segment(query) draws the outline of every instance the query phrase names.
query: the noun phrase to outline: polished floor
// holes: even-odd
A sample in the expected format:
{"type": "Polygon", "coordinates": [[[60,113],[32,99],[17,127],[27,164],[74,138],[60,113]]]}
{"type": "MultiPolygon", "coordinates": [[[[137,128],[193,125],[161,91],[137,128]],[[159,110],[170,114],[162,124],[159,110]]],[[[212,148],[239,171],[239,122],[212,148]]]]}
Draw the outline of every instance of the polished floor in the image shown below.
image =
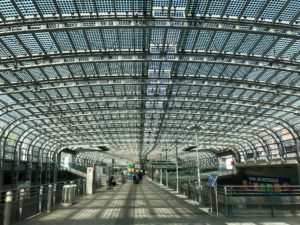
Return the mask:
{"type": "Polygon", "coordinates": [[[251,217],[242,219],[221,217],[212,216],[192,204],[159,186],[149,181],[145,180],[143,184],[135,185],[129,182],[120,186],[113,190],[99,190],[96,194],[79,198],[77,204],[66,208],[59,208],[50,213],[45,214],[36,217],[30,220],[20,222],[19,224],[26,225],[136,225],[157,225],[161,224],[178,225],[270,225],[299,225],[300,218],[255,218],[251,217]]]}

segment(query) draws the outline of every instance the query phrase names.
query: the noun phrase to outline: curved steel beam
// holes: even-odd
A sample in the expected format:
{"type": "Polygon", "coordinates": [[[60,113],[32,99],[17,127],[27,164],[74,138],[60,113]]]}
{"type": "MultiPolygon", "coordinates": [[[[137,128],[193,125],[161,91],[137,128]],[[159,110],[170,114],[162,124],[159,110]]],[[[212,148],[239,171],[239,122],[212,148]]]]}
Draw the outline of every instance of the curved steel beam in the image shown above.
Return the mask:
{"type": "MultiPolygon", "coordinates": [[[[109,75],[101,74],[96,75],[94,74],[86,74],[86,76],[68,77],[50,78],[46,80],[42,79],[31,80],[13,83],[8,83],[10,82],[0,84],[0,89],[5,90],[12,88],[13,89],[19,89],[19,91],[31,91],[34,93],[38,93],[43,90],[47,90],[47,88],[39,88],[42,86],[49,85],[49,89],[53,89],[52,85],[59,85],[60,88],[69,86],[65,85],[61,86],[61,83],[73,83],[76,87],[77,82],[92,82],[89,84],[96,85],[120,84],[123,85],[130,84],[130,85],[134,82],[139,83],[151,78],[145,77],[141,74],[136,74],[137,76],[133,77],[129,76],[132,74],[113,74],[109,75]],[[119,83],[116,83],[117,80],[124,81],[119,83]]],[[[183,80],[191,83],[183,83],[186,85],[196,85],[192,82],[201,82],[205,83],[211,82],[224,83],[232,85],[237,85],[243,87],[252,87],[256,90],[267,89],[274,89],[273,93],[278,93],[282,90],[286,91],[290,91],[292,90],[298,92],[299,88],[295,86],[291,86],[278,83],[278,84],[265,81],[243,80],[233,77],[220,77],[208,76],[208,74],[199,74],[194,75],[190,74],[185,74],[185,76],[178,76],[177,74],[175,81],[182,82],[183,80]]],[[[174,78],[158,78],[162,81],[168,83],[171,81],[174,81],[174,78]]],[[[233,88],[235,86],[228,86],[233,88]]],[[[68,85],[73,86],[72,84],[68,85]]]]}
{"type": "MultiPolygon", "coordinates": [[[[22,123],[25,119],[29,119],[28,121],[34,121],[36,120],[41,121],[42,118],[36,118],[30,119],[30,117],[35,115],[26,115],[28,116],[19,119],[20,121],[18,125],[12,129],[12,130],[18,126],[19,125],[24,124],[22,123]]],[[[43,134],[44,133],[49,133],[49,130],[47,132],[47,128],[38,129],[40,128],[37,128],[42,126],[40,125],[35,122],[36,126],[33,126],[38,130],[44,130],[43,134]]],[[[72,117],[83,116],[81,115],[70,115],[69,119],[70,118],[72,117]]],[[[51,126],[53,127],[49,127],[49,129],[59,128],[58,127],[60,126],[51,126]]],[[[56,117],[54,117],[47,117],[43,119],[52,119],[56,117]]],[[[81,123],[77,126],[83,126],[82,121],[77,121],[81,123]]],[[[100,115],[103,113],[98,113],[94,114],[93,112],[93,115],[100,115]]],[[[261,127],[263,127],[267,129],[271,129],[270,128],[263,126],[261,127]]],[[[227,117],[229,116],[225,116],[221,115],[220,117],[227,117]]],[[[96,124],[85,124],[87,125],[94,125],[96,124]]],[[[67,126],[63,125],[60,127],[65,127],[67,126]]],[[[94,121],[97,119],[91,120],[88,121],[94,121]]],[[[119,119],[116,119],[116,121],[119,121],[119,119]]],[[[225,121],[221,123],[226,123],[226,121],[225,121]]],[[[256,126],[260,126],[261,125],[254,125],[256,126]]],[[[76,124],[75,126],[72,127],[76,127],[76,124]]],[[[248,125],[244,126],[247,127],[248,125]]],[[[250,125],[249,125],[250,127],[252,126],[250,125]]],[[[242,128],[242,126],[239,127],[242,128]]],[[[82,109],[81,110],[82,112],[82,109]]],[[[127,122],[127,119],[126,120],[127,122]]],[[[46,123],[45,124],[46,126],[46,123]]]]}
{"type": "Polygon", "coordinates": [[[141,16],[135,18],[125,17],[119,17],[115,18],[110,16],[98,18],[92,18],[90,17],[80,18],[72,16],[66,17],[62,20],[51,21],[51,17],[46,21],[32,20],[16,23],[12,19],[12,22],[1,25],[5,28],[0,34],[0,36],[9,35],[14,35],[45,32],[59,31],[92,30],[111,29],[113,24],[113,29],[167,29],[190,30],[194,30],[196,31],[201,30],[218,32],[239,33],[275,36],[293,39],[300,39],[299,32],[300,28],[296,25],[277,24],[257,22],[248,20],[234,20],[233,18],[227,19],[217,20],[211,17],[209,18],[199,20],[200,17],[187,19],[175,18],[148,18],[141,16]]]}
{"type": "MultiPolygon", "coordinates": [[[[179,59],[181,63],[195,63],[202,64],[225,65],[229,65],[242,67],[246,68],[250,68],[269,69],[275,71],[282,71],[292,73],[296,72],[300,72],[299,67],[300,63],[296,62],[293,64],[278,63],[274,62],[265,64],[266,63],[260,63],[260,61],[245,60],[241,60],[237,61],[236,59],[232,58],[229,60],[226,59],[226,55],[221,57],[214,58],[204,57],[200,60],[197,56],[191,57],[182,57],[176,54],[168,54],[168,56],[174,56],[172,57],[167,57],[163,56],[159,58],[155,58],[150,55],[141,54],[140,58],[136,57],[139,55],[133,56],[131,52],[128,56],[130,57],[111,57],[108,55],[103,55],[102,59],[99,57],[90,56],[88,59],[84,58],[79,61],[79,57],[72,57],[67,61],[62,60],[58,61],[49,61],[47,60],[42,62],[36,63],[17,64],[13,65],[6,67],[4,66],[0,67],[0,72],[13,71],[11,72],[18,71],[24,69],[40,68],[49,67],[73,65],[105,63],[125,63],[127,62],[132,63],[136,62],[143,63],[147,63],[154,62],[159,63],[164,62],[175,63],[179,61],[179,59]]],[[[159,56],[159,54],[156,55],[159,56]]]]}

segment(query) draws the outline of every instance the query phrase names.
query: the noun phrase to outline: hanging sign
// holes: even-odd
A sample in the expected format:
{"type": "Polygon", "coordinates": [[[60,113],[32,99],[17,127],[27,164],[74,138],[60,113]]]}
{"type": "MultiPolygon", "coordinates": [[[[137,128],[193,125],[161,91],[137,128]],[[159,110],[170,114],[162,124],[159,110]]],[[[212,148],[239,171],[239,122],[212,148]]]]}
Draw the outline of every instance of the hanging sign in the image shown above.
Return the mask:
{"type": "Polygon", "coordinates": [[[207,184],[208,187],[213,187],[216,183],[218,176],[217,174],[215,174],[211,175],[208,179],[207,184]]]}

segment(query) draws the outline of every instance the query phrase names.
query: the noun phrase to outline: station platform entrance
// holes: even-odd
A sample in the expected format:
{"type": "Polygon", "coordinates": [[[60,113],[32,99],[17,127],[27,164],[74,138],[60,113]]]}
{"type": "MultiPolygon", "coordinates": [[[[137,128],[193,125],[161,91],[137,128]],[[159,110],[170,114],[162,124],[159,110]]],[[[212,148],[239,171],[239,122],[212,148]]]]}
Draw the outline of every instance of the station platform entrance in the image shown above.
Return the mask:
{"type": "Polygon", "coordinates": [[[273,225],[299,225],[299,218],[292,217],[290,218],[254,218],[250,216],[246,218],[230,218],[221,216],[217,217],[206,212],[205,209],[200,209],[197,204],[193,204],[182,196],[178,196],[155,183],[145,179],[143,183],[136,185],[129,182],[119,186],[112,190],[101,189],[97,190],[95,194],[85,196],[78,198],[77,202],[73,206],[65,207],[60,207],[49,213],[45,213],[25,221],[22,221],[16,224],[29,225],[136,225],[157,225],[161,224],[180,225],[273,225]]]}

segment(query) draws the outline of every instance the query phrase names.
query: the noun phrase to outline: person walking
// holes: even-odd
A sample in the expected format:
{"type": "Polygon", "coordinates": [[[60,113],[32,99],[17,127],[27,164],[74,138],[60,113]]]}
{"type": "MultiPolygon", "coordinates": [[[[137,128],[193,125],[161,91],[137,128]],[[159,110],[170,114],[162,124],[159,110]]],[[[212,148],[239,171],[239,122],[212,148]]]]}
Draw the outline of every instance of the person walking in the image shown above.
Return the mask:
{"type": "Polygon", "coordinates": [[[141,184],[143,180],[143,174],[140,170],[138,173],[139,180],[141,184]]]}
{"type": "Polygon", "coordinates": [[[133,183],[135,184],[139,184],[139,180],[140,182],[139,178],[138,173],[134,173],[133,178],[133,183]]]}

